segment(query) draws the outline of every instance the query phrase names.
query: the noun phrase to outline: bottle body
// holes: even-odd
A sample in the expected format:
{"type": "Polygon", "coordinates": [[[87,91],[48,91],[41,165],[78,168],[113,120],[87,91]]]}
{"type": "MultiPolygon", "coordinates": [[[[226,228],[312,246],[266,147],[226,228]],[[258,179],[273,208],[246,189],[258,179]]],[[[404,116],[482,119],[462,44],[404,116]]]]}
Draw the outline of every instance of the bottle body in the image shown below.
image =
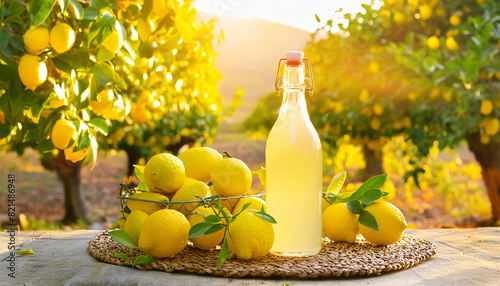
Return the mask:
{"type": "Polygon", "coordinates": [[[322,231],[321,213],[322,173],[322,152],[320,140],[307,114],[303,89],[297,88],[288,89],[285,87],[283,102],[278,119],[270,132],[266,145],[266,165],[267,187],[266,193],[267,211],[278,221],[274,225],[275,241],[270,253],[279,255],[294,256],[303,256],[316,254],[320,251],[322,231]]]}

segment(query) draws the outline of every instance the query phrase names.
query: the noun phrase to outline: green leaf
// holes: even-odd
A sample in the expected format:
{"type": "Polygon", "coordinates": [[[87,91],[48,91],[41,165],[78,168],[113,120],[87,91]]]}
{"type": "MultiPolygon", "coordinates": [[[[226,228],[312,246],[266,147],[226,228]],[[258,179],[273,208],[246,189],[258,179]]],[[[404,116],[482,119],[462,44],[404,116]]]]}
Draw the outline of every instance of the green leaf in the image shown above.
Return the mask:
{"type": "Polygon", "coordinates": [[[321,21],[318,15],[316,13],[315,16],[316,20],[319,24],[321,21]]]}
{"type": "Polygon", "coordinates": [[[90,135],[88,130],[86,130],[81,134],[79,135],[77,144],[76,145],[73,150],[73,152],[75,152],[83,149],[88,148],[91,146],[91,140],[90,135]]]}
{"type": "Polygon", "coordinates": [[[329,200],[330,204],[337,203],[347,203],[350,199],[350,198],[353,193],[354,192],[347,192],[343,193],[340,193],[329,200]]]}
{"type": "Polygon", "coordinates": [[[70,64],[58,58],[52,58],[52,61],[54,65],[57,69],[69,74],[71,74],[72,69],[73,69],[70,64]]]}
{"type": "Polygon", "coordinates": [[[372,229],[377,232],[379,231],[378,226],[378,225],[375,218],[372,214],[367,211],[363,211],[358,218],[358,222],[363,225],[372,229]]]}
{"type": "Polygon", "coordinates": [[[104,135],[108,135],[109,129],[109,127],[104,119],[100,118],[93,118],[93,119],[89,121],[89,124],[95,127],[104,135]]]}
{"type": "Polygon", "coordinates": [[[214,225],[213,223],[205,222],[201,222],[191,227],[190,229],[188,238],[192,238],[197,237],[203,234],[208,230],[214,225]]]}
{"type": "Polygon", "coordinates": [[[30,4],[30,13],[31,25],[33,26],[37,26],[44,22],[46,18],[47,18],[55,4],[57,0],[32,0],[30,4]]]}
{"type": "Polygon", "coordinates": [[[104,85],[107,85],[113,81],[114,75],[114,71],[108,64],[102,63],[96,63],[94,66],[94,76],[96,76],[100,83],[104,85]]]}
{"type": "Polygon", "coordinates": [[[378,189],[382,187],[386,180],[388,174],[384,174],[382,175],[375,176],[369,179],[362,185],[358,188],[358,190],[353,193],[350,198],[352,200],[356,199],[362,195],[367,191],[370,189],[378,189]]]}
{"type": "Polygon", "coordinates": [[[136,165],[132,165],[134,166],[134,172],[136,176],[140,182],[145,182],[144,174],[143,173],[140,167],[144,167],[142,166],[136,165]]]}
{"type": "MultiPolygon", "coordinates": [[[[220,221],[221,221],[219,217],[215,215],[210,215],[205,217],[204,217],[206,222],[212,223],[216,223],[220,221]]],[[[200,213],[200,215],[204,215],[202,214],[200,213]]]]}
{"type": "MultiPolygon", "coordinates": [[[[84,10],[83,8],[78,1],[74,0],[69,0],[69,4],[68,7],[70,12],[74,15],[76,19],[81,20],[84,18],[84,10]]],[[[92,20],[96,18],[94,16],[94,18],[92,20]]]]}
{"type": "Polygon", "coordinates": [[[381,198],[382,196],[382,191],[379,189],[371,189],[369,190],[359,197],[356,199],[360,201],[365,205],[375,201],[381,198]]]}
{"type": "Polygon", "coordinates": [[[344,183],[346,179],[346,174],[345,170],[342,170],[341,172],[334,176],[330,184],[327,189],[326,193],[329,194],[334,194],[334,195],[338,194],[344,183]]]}
{"type": "Polygon", "coordinates": [[[101,14],[94,24],[90,28],[88,36],[88,44],[89,46],[92,42],[97,36],[103,28],[106,28],[111,29],[114,27],[116,20],[114,16],[108,13],[101,14]]]}
{"type": "Polygon", "coordinates": [[[216,267],[219,268],[227,258],[229,254],[229,249],[227,239],[226,237],[224,240],[224,242],[220,252],[217,262],[216,267]]]}
{"type": "Polygon", "coordinates": [[[34,149],[40,153],[44,153],[53,151],[55,147],[53,144],[51,139],[49,138],[50,139],[46,139],[40,142],[34,149]]]}
{"type": "Polygon", "coordinates": [[[27,250],[20,250],[16,251],[16,254],[24,255],[29,254],[35,254],[33,250],[30,248],[27,250]]]}
{"type": "Polygon", "coordinates": [[[111,237],[118,243],[133,249],[138,249],[138,248],[130,238],[126,232],[122,230],[113,230],[108,232],[111,237]]]}
{"type": "Polygon", "coordinates": [[[83,19],[88,20],[95,20],[99,15],[99,11],[95,8],[90,6],[83,9],[83,19]]]}
{"type": "Polygon", "coordinates": [[[126,254],[122,253],[117,253],[112,256],[115,258],[117,258],[122,259],[126,261],[127,261],[132,264],[132,262],[128,256],[126,254]]]}
{"type": "Polygon", "coordinates": [[[115,54],[107,49],[103,46],[99,46],[97,50],[97,57],[98,61],[107,61],[113,59],[115,56],[115,54]]]}
{"type": "Polygon", "coordinates": [[[275,224],[277,223],[275,219],[269,214],[261,211],[258,211],[254,210],[254,213],[259,217],[265,221],[271,223],[271,224],[275,224]]]}
{"type": "Polygon", "coordinates": [[[144,183],[146,182],[140,182],[138,186],[137,185],[137,190],[145,192],[149,192],[150,191],[146,184],[144,183]]]}
{"type": "Polygon", "coordinates": [[[239,214],[248,208],[251,204],[251,202],[244,204],[240,212],[234,216],[240,215],[239,214]]]}
{"type": "MultiPolygon", "coordinates": [[[[0,32],[0,52],[4,50],[7,46],[9,41],[8,42],[9,36],[5,29],[1,29],[0,32]]],[[[2,8],[1,10],[3,10],[2,8]]]]}
{"type": "Polygon", "coordinates": [[[132,264],[132,266],[137,265],[144,265],[149,264],[153,262],[155,258],[153,256],[149,255],[141,255],[137,257],[132,264]]]}
{"type": "Polygon", "coordinates": [[[266,170],[265,168],[261,167],[262,168],[256,171],[254,171],[250,172],[254,175],[258,176],[259,179],[261,183],[264,187],[265,188],[267,187],[267,183],[266,170]]]}
{"type": "Polygon", "coordinates": [[[358,200],[349,200],[351,201],[347,202],[347,205],[346,205],[349,210],[350,211],[354,214],[361,214],[363,211],[363,207],[360,201],[358,200]]]}
{"type": "Polygon", "coordinates": [[[58,0],[59,4],[60,8],[61,6],[61,11],[64,12],[66,12],[64,11],[68,8],[69,2],[69,0],[58,0]]]}
{"type": "Polygon", "coordinates": [[[208,235],[219,231],[223,229],[224,229],[225,225],[223,224],[214,224],[214,225],[202,234],[207,235],[208,235]]]}

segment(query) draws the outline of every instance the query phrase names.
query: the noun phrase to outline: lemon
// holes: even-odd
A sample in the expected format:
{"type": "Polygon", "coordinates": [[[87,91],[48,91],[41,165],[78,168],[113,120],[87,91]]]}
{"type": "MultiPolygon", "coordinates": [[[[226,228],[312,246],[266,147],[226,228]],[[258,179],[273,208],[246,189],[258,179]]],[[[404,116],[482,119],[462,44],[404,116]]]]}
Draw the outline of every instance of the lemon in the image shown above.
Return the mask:
{"type": "Polygon", "coordinates": [[[427,45],[431,50],[435,50],[439,49],[440,43],[439,38],[435,36],[430,36],[427,41],[427,45]]]}
{"type": "Polygon", "coordinates": [[[140,210],[133,210],[129,215],[126,220],[124,224],[123,230],[126,232],[135,245],[137,245],[140,236],[142,225],[145,220],[148,216],[149,215],[140,210]]]}
{"type": "Polygon", "coordinates": [[[446,42],[445,43],[448,50],[453,51],[457,50],[458,49],[458,45],[456,41],[455,41],[453,37],[452,38],[451,36],[446,38],[446,42]]]}
{"type": "Polygon", "coordinates": [[[201,181],[206,182],[210,181],[211,177],[211,173],[214,165],[222,159],[222,155],[214,149],[207,147],[194,147],[196,148],[191,148],[181,153],[178,157],[183,163],[185,167],[186,171],[186,176],[201,181]]]}
{"type": "Polygon", "coordinates": [[[403,215],[399,209],[393,205],[387,202],[375,202],[366,206],[365,210],[371,213],[375,217],[378,227],[378,233],[372,229],[361,224],[359,224],[359,231],[365,239],[375,244],[384,245],[392,244],[398,241],[406,228],[407,224],[403,215]]]}
{"type": "Polygon", "coordinates": [[[74,163],[76,163],[82,160],[86,157],[88,150],[88,148],[85,148],[75,152],[73,152],[75,145],[76,147],[76,141],[71,147],[64,149],[64,153],[66,160],[68,160],[74,163]]]}
{"type": "MultiPolygon", "coordinates": [[[[216,232],[207,235],[203,235],[190,239],[193,243],[195,247],[204,250],[212,249],[221,242],[224,235],[224,231],[223,229],[216,232]]],[[[201,214],[205,215],[206,217],[210,215],[216,215],[216,212],[212,208],[208,207],[200,206],[193,210],[193,213],[189,217],[188,221],[189,221],[191,227],[197,224],[205,221],[204,217],[201,214]]]]}
{"type": "MultiPolygon", "coordinates": [[[[200,198],[204,198],[210,195],[209,188],[206,184],[198,181],[187,185],[178,190],[173,197],[171,201],[176,202],[189,201],[200,200],[200,198]]],[[[192,203],[176,204],[172,204],[171,208],[179,211],[186,215],[190,214],[192,210],[194,210],[199,204],[199,202],[194,202],[192,203]]]]}
{"type": "Polygon", "coordinates": [[[20,78],[22,82],[26,87],[28,89],[34,90],[41,85],[46,81],[48,72],[46,64],[42,61],[40,57],[28,54],[21,56],[18,67],[18,71],[20,78]]]}
{"type": "Polygon", "coordinates": [[[186,176],[184,182],[183,187],[196,182],[200,182],[198,180],[191,178],[190,178],[186,176]]]}
{"type": "Polygon", "coordinates": [[[357,216],[347,209],[347,203],[336,203],[338,204],[333,204],[326,208],[322,215],[322,225],[323,233],[330,239],[335,242],[344,242],[355,243],[358,230],[358,223],[357,216]]]}
{"type": "Polygon", "coordinates": [[[28,30],[23,36],[25,49],[31,54],[37,55],[43,52],[49,45],[49,28],[42,26],[33,27],[28,30]]]}
{"type": "Polygon", "coordinates": [[[153,30],[153,27],[151,22],[150,21],[146,21],[141,18],[141,19],[138,20],[137,27],[137,31],[139,38],[142,42],[147,42],[153,30]]]}
{"type": "Polygon", "coordinates": [[[144,220],[141,231],[138,243],[139,249],[157,258],[164,258],[172,256],[183,250],[187,244],[190,227],[189,222],[183,214],[175,210],[169,209],[164,209],[154,213],[144,220]]]}
{"type": "Polygon", "coordinates": [[[211,176],[215,191],[221,196],[228,197],[240,196],[246,193],[250,189],[252,182],[252,177],[251,172],[245,163],[238,159],[234,158],[228,158],[217,162],[214,166],[212,170],[211,176]]]}
{"type": "Polygon", "coordinates": [[[113,30],[111,34],[103,40],[102,45],[109,51],[113,53],[115,53],[120,49],[122,45],[122,41],[119,33],[115,30],[113,30]]]}
{"type": "Polygon", "coordinates": [[[497,134],[500,129],[500,123],[498,119],[499,118],[491,118],[493,119],[489,119],[486,124],[485,129],[486,134],[491,136],[497,134]]]}
{"type": "Polygon", "coordinates": [[[230,223],[229,228],[228,245],[230,250],[235,253],[238,258],[244,260],[255,259],[259,259],[266,255],[272,247],[274,242],[274,232],[272,224],[263,220],[259,217],[251,210],[244,210],[234,221],[230,223]]]}
{"type": "Polygon", "coordinates": [[[51,46],[57,53],[61,54],[69,51],[72,47],[75,41],[75,32],[72,27],[65,23],[58,23],[51,29],[49,37],[51,46]]]}
{"type": "Polygon", "coordinates": [[[113,90],[109,89],[110,90],[103,90],[98,94],[97,99],[98,100],[90,100],[89,103],[90,107],[91,107],[93,112],[99,115],[103,114],[104,113],[112,107],[114,95],[113,90]]]}
{"type": "Polygon", "coordinates": [[[404,22],[405,16],[400,12],[396,12],[394,15],[394,21],[398,24],[400,24],[404,22]]]}
{"type": "Polygon", "coordinates": [[[432,8],[427,4],[423,4],[420,11],[420,16],[422,20],[426,20],[430,18],[432,15],[432,8]]]}
{"type": "Polygon", "coordinates": [[[234,208],[233,212],[234,214],[238,214],[242,209],[245,204],[250,203],[250,204],[247,208],[247,210],[255,210],[260,211],[263,206],[265,211],[266,209],[266,202],[260,198],[256,197],[246,197],[239,200],[239,201],[234,208]]]}
{"type": "Polygon", "coordinates": [[[382,105],[380,103],[376,103],[375,105],[374,103],[373,109],[374,113],[379,116],[383,114],[384,109],[382,105]]]}
{"type": "Polygon", "coordinates": [[[481,113],[483,115],[489,115],[493,110],[493,104],[491,100],[481,100],[480,114],[481,113]]]}
{"type": "Polygon", "coordinates": [[[452,14],[450,17],[450,24],[454,26],[456,26],[460,24],[461,23],[461,19],[460,19],[459,15],[455,14],[452,14]]]}
{"type": "Polygon", "coordinates": [[[144,176],[146,184],[150,191],[165,194],[165,195],[170,194],[178,190],[183,186],[185,179],[185,169],[181,160],[171,154],[166,153],[162,153],[153,156],[147,163],[144,170],[144,176]]]}
{"type": "MultiPolygon", "coordinates": [[[[157,211],[165,208],[165,205],[161,203],[149,202],[134,200],[129,200],[128,205],[127,203],[128,208],[132,211],[136,210],[140,210],[144,212],[149,215],[157,211]]],[[[163,202],[167,202],[170,200],[165,196],[158,193],[148,192],[144,192],[132,197],[140,199],[152,201],[163,202]]]]}
{"type": "Polygon", "coordinates": [[[153,7],[152,12],[156,14],[161,17],[164,17],[168,12],[167,1],[165,0],[153,0],[153,7]]]}
{"type": "Polygon", "coordinates": [[[51,138],[54,145],[57,149],[66,149],[71,139],[76,139],[77,135],[76,129],[72,122],[64,119],[59,119],[54,125],[52,131],[51,138]]]}

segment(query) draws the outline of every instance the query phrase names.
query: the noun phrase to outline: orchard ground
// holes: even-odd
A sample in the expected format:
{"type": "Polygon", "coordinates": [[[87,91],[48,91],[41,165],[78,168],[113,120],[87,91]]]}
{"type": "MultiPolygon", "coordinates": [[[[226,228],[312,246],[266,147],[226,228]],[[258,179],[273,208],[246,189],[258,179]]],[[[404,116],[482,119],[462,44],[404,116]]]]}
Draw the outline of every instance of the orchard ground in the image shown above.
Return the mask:
{"type": "MultiPolygon", "coordinates": [[[[90,228],[95,229],[102,229],[109,228],[117,219],[120,213],[120,202],[118,198],[119,184],[123,182],[126,170],[127,159],[125,152],[108,152],[100,151],[95,169],[91,172],[88,166],[83,168],[81,176],[82,192],[91,224],[86,226],[82,225],[64,226],[60,223],[64,215],[64,199],[63,188],[55,172],[45,170],[40,163],[36,152],[30,149],[20,158],[14,153],[8,153],[0,151],[3,163],[0,167],[0,173],[7,181],[7,174],[12,173],[16,174],[16,213],[25,215],[27,219],[26,229],[90,228]]],[[[402,179],[397,177],[393,182],[396,188],[396,196],[390,201],[400,208],[405,216],[410,228],[471,227],[481,226],[488,223],[489,206],[482,206],[483,210],[475,213],[458,211],[452,212],[445,204],[447,196],[437,193],[434,186],[423,190],[415,189],[410,192],[403,186],[402,179]],[[461,217],[456,215],[462,213],[461,217]]],[[[210,146],[221,152],[226,151],[234,157],[241,159],[249,166],[251,170],[256,170],[265,165],[265,141],[254,141],[245,139],[244,135],[225,134],[218,137],[210,146]]],[[[473,178],[461,173],[460,177],[452,178],[457,183],[478,185],[486,202],[487,196],[485,188],[480,176],[473,178]]],[[[473,164],[480,168],[467,147],[463,146],[456,151],[451,157],[459,155],[463,165],[473,164]]],[[[0,209],[7,210],[6,190],[3,188],[1,195],[4,199],[0,200],[0,209]]],[[[353,174],[348,172],[348,178],[346,183],[358,183],[353,174]]],[[[263,189],[255,176],[252,189],[257,190],[263,189]]],[[[0,215],[2,224],[8,220],[4,210],[0,215]]],[[[442,154],[442,160],[450,159],[450,154],[442,154]]],[[[331,179],[324,177],[325,185],[331,179]]],[[[454,208],[464,207],[457,203],[454,208]]],[[[450,175],[455,176],[455,172],[450,175]]]]}

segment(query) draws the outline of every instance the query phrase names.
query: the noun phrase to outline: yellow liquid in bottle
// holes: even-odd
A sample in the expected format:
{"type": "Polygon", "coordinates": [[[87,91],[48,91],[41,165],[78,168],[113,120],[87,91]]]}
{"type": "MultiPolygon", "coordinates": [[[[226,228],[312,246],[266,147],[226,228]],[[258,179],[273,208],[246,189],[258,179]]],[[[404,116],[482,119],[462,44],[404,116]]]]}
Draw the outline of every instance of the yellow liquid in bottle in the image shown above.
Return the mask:
{"type": "Polygon", "coordinates": [[[322,152],[320,140],[307,114],[303,92],[298,98],[299,102],[303,101],[303,108],[295,109],[300,104],[289,104],[287,110],[281,112],[269,135],[266,146],[267,204],[267,212],[273,216],[278,223],[274,225],[275,239],[270,253],[287,256],[303,256],[317,254],[321,248],[322,225],[321,218],[322,166],[322,152]]]}

